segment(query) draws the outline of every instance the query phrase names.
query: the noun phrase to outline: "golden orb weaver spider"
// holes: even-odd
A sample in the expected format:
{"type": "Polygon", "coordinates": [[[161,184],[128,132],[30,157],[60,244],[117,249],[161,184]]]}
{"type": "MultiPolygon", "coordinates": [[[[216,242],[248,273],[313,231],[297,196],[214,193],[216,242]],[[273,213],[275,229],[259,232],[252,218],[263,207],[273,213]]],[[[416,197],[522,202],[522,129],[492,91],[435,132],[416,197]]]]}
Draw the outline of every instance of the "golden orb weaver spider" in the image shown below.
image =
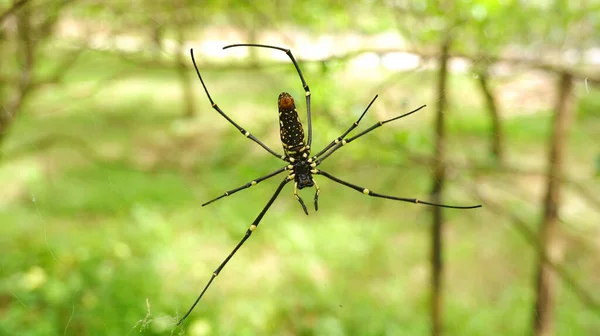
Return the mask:
{"type": "Polygon", "coordinates": [[[289,49],[269,45],[257,44],[233,44],[222,48],[227,49],[235,47],[256,47],[273,49],[285,52],[292,62],[300,78],[304,90],[307,109],[307,121],[308,137],[305,136],[303,127],[298,115],[293,97],[288,92],[282,92],[278,98],[281,143],[283,147],[283,154],[279,154],[270,148],[227,116],[212,99],[199,71],[194,58],[193,49],[189,50],[197,74],[213,109],[239,130],[241,134],[255,142],[272,155],[286,162],[284,166],[270,173],[255,179],[239,187],[226,191],[221,195],[203,204],[205,206],[220,199],[251,187],[288,170],[288,175],[283,179],[267,203],[249,227],[243,237],[235,247],[216,269],[202,291],[188,311],[179,321],[177,325],[181,324],[191,313],[212,283],[229,261],[241,247],[251,235],[287,183],[294,181],[294,195],[300,204],[305,214],[309,213],[303,200],[298,194],[298,190],[308,187],[315,187],[314,206],[318,211],[318,199],[320,190],[312,175],[321,175],[337,183],[362,193],[368,196],[432,206],[459,209],[471,209],[481,207],[481,205],[467,206],[456,206],[432,203],[412,198],[407,198],[381,194],[343,180],[317,168],[324,161],[331,155],[343,146],[365,135],[387,123],[403,118],[422,109],[425,105],[399,116],[386,120],[378,122],[355,136],[345,138],[349,133],[356,128],[378,96],[374,97],[357,120],[341,135],[332,141],[315,155],[311,156],[312,131],[311,108],[311,93],[297,62],[289,49]]]}

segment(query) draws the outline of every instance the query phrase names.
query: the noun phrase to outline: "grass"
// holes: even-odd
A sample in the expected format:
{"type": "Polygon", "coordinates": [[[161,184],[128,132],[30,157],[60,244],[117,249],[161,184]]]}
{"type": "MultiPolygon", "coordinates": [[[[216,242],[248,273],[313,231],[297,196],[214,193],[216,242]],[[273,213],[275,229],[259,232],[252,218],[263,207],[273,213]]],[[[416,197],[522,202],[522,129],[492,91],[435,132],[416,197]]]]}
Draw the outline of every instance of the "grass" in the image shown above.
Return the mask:
{"type": "MultiPolygon", "coordinates": [[[[0,189],[10,191],[0,205],[0,253],[7,258],[0,259],[0,334],[43,335],[169,334],[214,270],[239,239],[279,182],[270,181],[206,207],[199,207],[207,199],[279,167],[279,163],[246,140],[213,111],[196,83],[198,117],[188,120],[178,118],[182,107],[175,74],[159,69],[141,69],[105,54],[87,54],[60,89],[44,91],[35,97],[13,127],[3,149],[5,154],[0,171],[0,189]],[[130,69],[125,77],[108,83],[93,95],[88,95],[99,76],[130,69]]],[[[425,207],[368,198],[321,179],[321,211],[304,216],[287,187],[253,236],[228,265],[184,326],[189,335],[248,335],[265,334],[296,335],[428,335],[429,212],[425,207]]],[[[448,335],[521,335],[529,330],[531,317],[534,252],[508,222],[485,209],[467,212],[447,211],[446,248],[445,320],[448,335]]],[[[430,167],[410,163],[410,153],[431,153],[433,101],[425,99],[430,108],[368,136],[332,157],[322,168],[381,192],[428,198],[430,167]],[[376,153],[369,144],[380,146],[376,153]]],[[[219,105],[274,148],[279,149],[274,100],[279,91],[299,88],[292,69],[283,73],[223,72],[205,71],[206,80],[219,105]]],[[[341,73],[319,83],[319,73],[306,72],[316,98],[320,88],[331,95],[314,99],[337,119],[335,126],[315,107],[315,148],[325,144],[354,120],[371,98],[365,87],[377,86],[375,81],[344,81],[341,73]]],[[[551,119],[546,111],[505,120],[509,158],[529,158],[534,166],[542,167],[551,119]]],[[[459,99],[448,118],[452,153],[477,158],[485,156],[488,118],[475,107],[462,106],[459,99]]],[[[557,334],[584,335],[600,328],[599,316],[589,311],[561,284],[555,313],[557,334]]],[[[424,96],[428,76],[407,76],[387,89],[360,127],[400,114],[406,97],[424,96]]],[[[573,167],[583,167],[594,149],[586,148],[599,121],[587,113],[585,120],[577,120],[569,147],[573,167]]],[[[507,207],[519,200],[517,208],[533,227],[538,223],[536,203],[526,198],[530,188],[517,186],[507,207]]],[[[447,203],[478,203],[461,182],[470,177],[459,173],[448,186],[447,203]]],[[[592,252],[581,253],[575,268],[580,279],[599,276],[592,252]]],[[[492,175],[480,183],[514,187],[514,177],[492,175]]],[[[568,244],[569,253],[598,250],[596,245],[568,244]]],[[[468,91],[468,78],[456,77],[454,93],[468,91]]],[[[312,197],[311,191],[301,191],[305,200],[312,197]]],[[[591,292],[599,283],[586,282],[591,292]]],[[[408,104],[421,104],[414,97],[408,104]]],[[[584,216],[595,216],[588,208],[584,216]]],[[[596,226],[588,234],[599,234],[596,226]]]]}

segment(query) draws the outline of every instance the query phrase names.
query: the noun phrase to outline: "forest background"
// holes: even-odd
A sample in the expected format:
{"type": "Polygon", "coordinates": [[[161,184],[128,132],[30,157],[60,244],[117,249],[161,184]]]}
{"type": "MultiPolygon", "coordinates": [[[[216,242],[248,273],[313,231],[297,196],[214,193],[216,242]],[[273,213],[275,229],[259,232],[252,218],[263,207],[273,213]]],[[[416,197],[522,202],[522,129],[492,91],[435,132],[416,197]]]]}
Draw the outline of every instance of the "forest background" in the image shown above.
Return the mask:
{"type": "MultiPolygon", "coordinates": [[[[436,1],[369,0],[345,1],[274,1],[268,6],[245,0],[190,1],[1,0],[0,7],[0,334],[5,335],[498,335],[595,335],[600,329],[600,141],[600,2],[593,0],[480,1],[460,0],[436,1]],[[380,128],[336,152],[321,167],[334,175],[381,193],[458,205],[483,204],[474,210],[444,209],[368,197],[316,175],[321,190],[319,211],[304,216],[288,185],[268,212],[257,231],[229,263],[185,323],[176,326],[220,262],[226,257],[273,193],[281,178],[274,178],[205,207],[200,204],[280,167],[281,162],[244,137],[211,107],[188,56],[191,47],[213,100],[233,119],[276,151],[281,151],[276,103],[279,92],[288,91],[297,99],[301,121],[306,125],[304,91],[294,67],[284,52],[254,48],[221,49],[231,43],[263,43],[291,48],[312,91],[313,148],[319,149],[337,137],[357,119],[375,95],[380,95],[354,133],[427,104],[425,109],[380,128]]],[[[300,195],[311,201],[312,192],[302,190],[300,195]]]]}

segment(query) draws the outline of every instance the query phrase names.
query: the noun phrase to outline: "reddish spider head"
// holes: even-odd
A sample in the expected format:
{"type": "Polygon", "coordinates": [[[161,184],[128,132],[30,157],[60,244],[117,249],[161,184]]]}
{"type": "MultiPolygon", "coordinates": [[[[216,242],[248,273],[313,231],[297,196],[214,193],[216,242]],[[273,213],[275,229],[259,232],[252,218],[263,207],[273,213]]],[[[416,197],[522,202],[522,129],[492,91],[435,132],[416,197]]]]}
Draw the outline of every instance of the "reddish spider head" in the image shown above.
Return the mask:
{"type": "Polygon", "coordinates": [[[293,98],[290,94],[286,92],[283,92],[279,95],[278,102],[279,111],[290,111],[295,109],[295,103],[293,98]]]}

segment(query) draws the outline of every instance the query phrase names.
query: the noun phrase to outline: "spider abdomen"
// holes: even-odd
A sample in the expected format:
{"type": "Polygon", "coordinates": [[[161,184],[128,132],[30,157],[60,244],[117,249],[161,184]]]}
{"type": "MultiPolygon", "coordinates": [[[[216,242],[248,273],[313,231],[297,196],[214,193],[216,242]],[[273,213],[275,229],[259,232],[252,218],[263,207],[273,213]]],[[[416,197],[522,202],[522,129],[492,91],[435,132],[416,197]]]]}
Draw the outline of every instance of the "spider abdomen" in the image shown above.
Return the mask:
{"type": "Polygon", "coordinates": [[[282,92],[279,96],[278,101],[280,128],[280,135],[284,151],[287,156],[296,158],[301,156],[306,149],[306,145],[303,127],[296,110],[293,97],[288,92],[282,92]]]}

